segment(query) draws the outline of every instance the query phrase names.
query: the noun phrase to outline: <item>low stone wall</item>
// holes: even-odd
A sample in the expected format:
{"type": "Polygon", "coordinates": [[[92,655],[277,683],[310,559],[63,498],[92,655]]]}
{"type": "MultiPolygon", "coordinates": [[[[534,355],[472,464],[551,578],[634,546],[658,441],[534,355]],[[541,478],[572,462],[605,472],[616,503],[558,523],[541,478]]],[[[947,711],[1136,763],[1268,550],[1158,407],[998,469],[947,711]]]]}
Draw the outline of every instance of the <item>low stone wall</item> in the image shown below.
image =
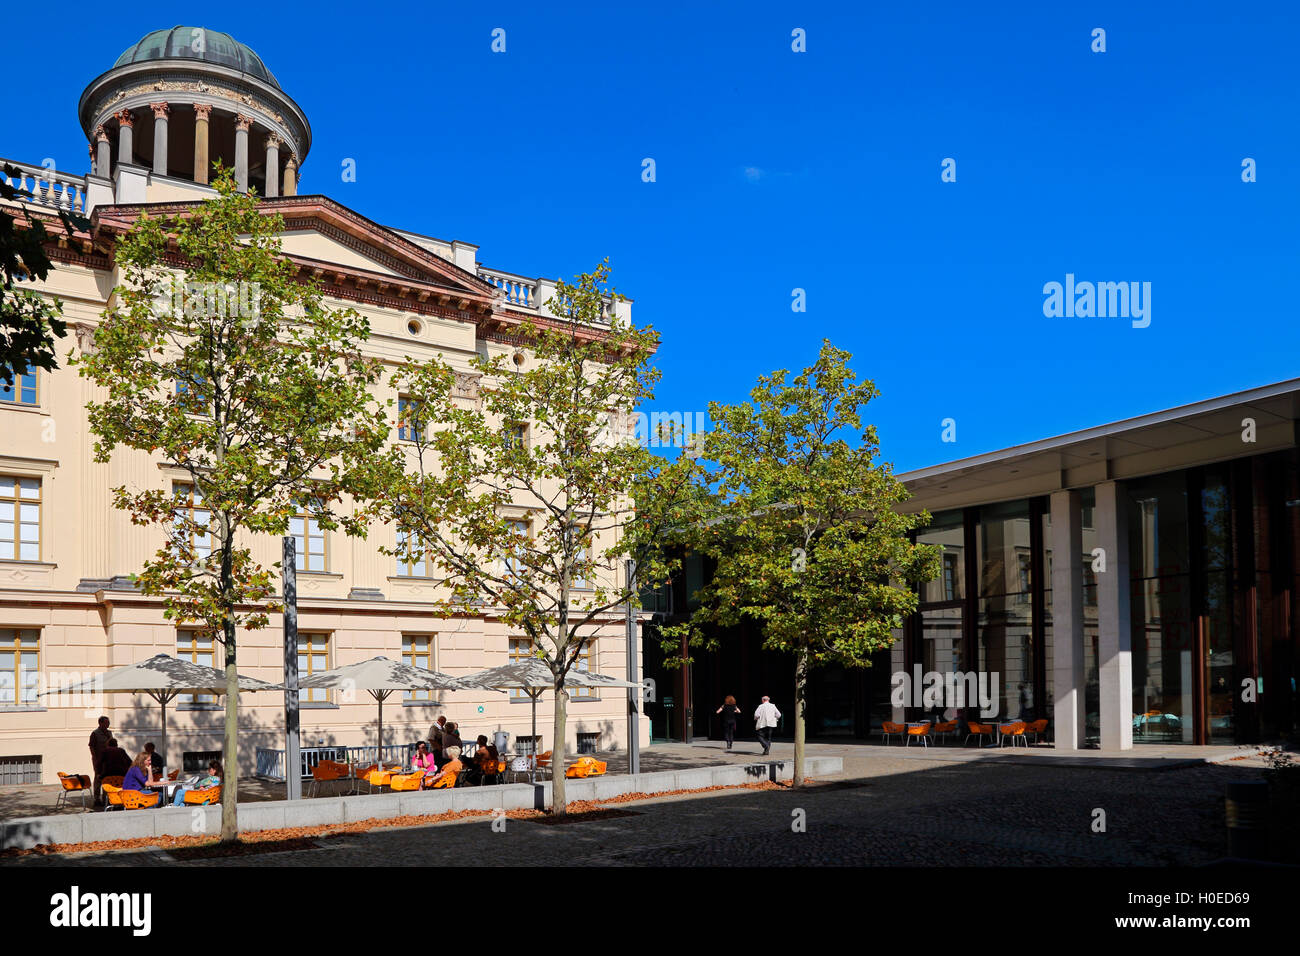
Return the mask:
{"type": "MultiPolygon", "coordinates": [[[[247,803],[238,805],[238,826],[244,831],[340,824],[410,815],[434,815],[453,811],[507,809],[539,809],[551,804],[551,782],[519,784],[398,793],[247,803]]],[[[0,824],[0,848],[30,848],[39,844],[69,844],[170,835],[177,836],[220,833],[220,807],[186,807],[147,810],[76,813],[8,820],[0,824]]],[[[602,800],[634,792],[653,793],[721,786],[732,786],[770,779],[789,780],[793,774],[791,760],[748,764],[733,764],[629,775],[621,774],[565,781],[567,800],[602,800]]],[[[808,757],[805,772],[810,778],[842,771],[840,757],[808,757]]]]}

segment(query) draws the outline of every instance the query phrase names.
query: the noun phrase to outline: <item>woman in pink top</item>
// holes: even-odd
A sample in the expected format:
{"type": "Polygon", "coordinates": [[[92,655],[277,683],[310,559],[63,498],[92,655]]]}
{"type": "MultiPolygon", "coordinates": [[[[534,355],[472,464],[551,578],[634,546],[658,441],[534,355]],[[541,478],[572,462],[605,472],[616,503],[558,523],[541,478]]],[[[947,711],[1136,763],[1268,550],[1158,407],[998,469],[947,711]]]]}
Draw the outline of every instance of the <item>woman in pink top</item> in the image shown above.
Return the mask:
{"type": "Polygon", "coordinates": [[[422,740],[417,743],[417,748],[412,758],[412,772],[423,771],[427,772],[437,770],[433,756],[428,753],[427,741],[422,740]]]}

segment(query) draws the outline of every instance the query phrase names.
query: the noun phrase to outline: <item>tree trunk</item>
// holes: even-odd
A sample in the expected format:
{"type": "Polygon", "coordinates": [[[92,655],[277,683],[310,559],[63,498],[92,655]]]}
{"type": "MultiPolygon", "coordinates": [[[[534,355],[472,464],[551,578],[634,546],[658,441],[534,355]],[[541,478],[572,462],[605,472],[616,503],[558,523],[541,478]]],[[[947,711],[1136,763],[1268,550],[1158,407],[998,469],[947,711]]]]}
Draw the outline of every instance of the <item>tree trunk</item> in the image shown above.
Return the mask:
{"type": "MultiPolygon", "coordinates": [[[[228,609],[222,625],[225,650],[226,701],[223,752],[223,771],[221,805],[221,843],[237,842],[238,836],[237,814],[238,780],[237,722],[238,716],[238,679],[236,665],[236,629],[234,620],[228,609]]],[[[231,556],[228,545],[223,556],[221,575],[222,594],[231,594],[232,582],[231,556]]],[[[286,767],[285,773],[296,772],[297,768],[286,767]]]]}
{"type": "Polygon", "coordinates": [[[806,649],[800,649],[796,654],[795,695],[794,760],[792,786],[799,787],[804,784],[805,740],[806,729],[805,718],[806,694],[809,663],[806,649]]]}
{"type": "Polygon", "coordinates": [[[566,728],[568,694],[565,687],[557,687],[555,691],[555,703],[552,756],[551,762],[553,791],[553,799],[552,806],[554,814],[561,815],[566,812],[567,802],[565,791],[565,752],[564,747],[566,728]]]}

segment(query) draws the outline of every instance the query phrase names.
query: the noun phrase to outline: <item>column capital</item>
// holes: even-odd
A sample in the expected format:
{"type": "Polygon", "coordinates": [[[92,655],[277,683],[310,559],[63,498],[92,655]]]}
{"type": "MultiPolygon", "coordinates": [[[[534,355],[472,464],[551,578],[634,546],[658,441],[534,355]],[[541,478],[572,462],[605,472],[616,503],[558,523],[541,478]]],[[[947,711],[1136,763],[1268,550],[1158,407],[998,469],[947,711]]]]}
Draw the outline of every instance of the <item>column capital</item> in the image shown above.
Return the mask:
{"type": "Polygon", "coordinates": [[[94,131],[94,142],[109,142],[109,137],[107,131],[103,125],[98,125],[94,131]]]}
{"type": "Polygon", "coordinates": [[[266,139],[266,147],[278,149],[286,143],[283,139],[273,132],[267,134],[266,139]]]}
{"type": "Polygon", "coordinates": [[[118,121],[120,126],[129,128],[133,127],[134,119],[132,111],[128,109],[122,109],[113,114],[118,121]]]}
{"type": "Polygon", "coordinates": [[[197,104],[193,104],[193,109],[196,115],[196,120],[208,121],[212,108],[212,104],[197,104]]]}
{"type": "Polygon", "coordinates": [[[248,132],[253,122],[252,118],[240,114],[236,114],[235,119],[235,124],[236,130],[248,132]]]}
{"type": "Polygon", "coordinates": [[[148,104],[155,118],[165,118],[170,111],[169,104],[165,102],[157,102],[148,104]]]}
{"type": "Polygon", "coordinates": [[[286,162],[286,166],[291,166],[296,169],[299,167],[299,162],[296,154],[290,153],[286,162]]]}

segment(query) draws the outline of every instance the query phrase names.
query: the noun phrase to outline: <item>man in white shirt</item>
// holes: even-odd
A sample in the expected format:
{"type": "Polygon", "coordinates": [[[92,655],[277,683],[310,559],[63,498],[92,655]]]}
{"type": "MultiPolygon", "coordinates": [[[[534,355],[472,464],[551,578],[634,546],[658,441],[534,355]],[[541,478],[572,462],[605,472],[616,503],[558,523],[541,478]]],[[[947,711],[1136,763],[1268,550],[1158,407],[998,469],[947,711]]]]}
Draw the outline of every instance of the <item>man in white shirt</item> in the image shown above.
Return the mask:
{"type": "Polygon", "coordinates": [[[770,749],[772,731],[777,725],[781,717],[779,710],[771,703],[768,696],[762,696],[762,702],[754,713],[758,738],[763,748],[762,755],[768,755],[770,749]]]}

